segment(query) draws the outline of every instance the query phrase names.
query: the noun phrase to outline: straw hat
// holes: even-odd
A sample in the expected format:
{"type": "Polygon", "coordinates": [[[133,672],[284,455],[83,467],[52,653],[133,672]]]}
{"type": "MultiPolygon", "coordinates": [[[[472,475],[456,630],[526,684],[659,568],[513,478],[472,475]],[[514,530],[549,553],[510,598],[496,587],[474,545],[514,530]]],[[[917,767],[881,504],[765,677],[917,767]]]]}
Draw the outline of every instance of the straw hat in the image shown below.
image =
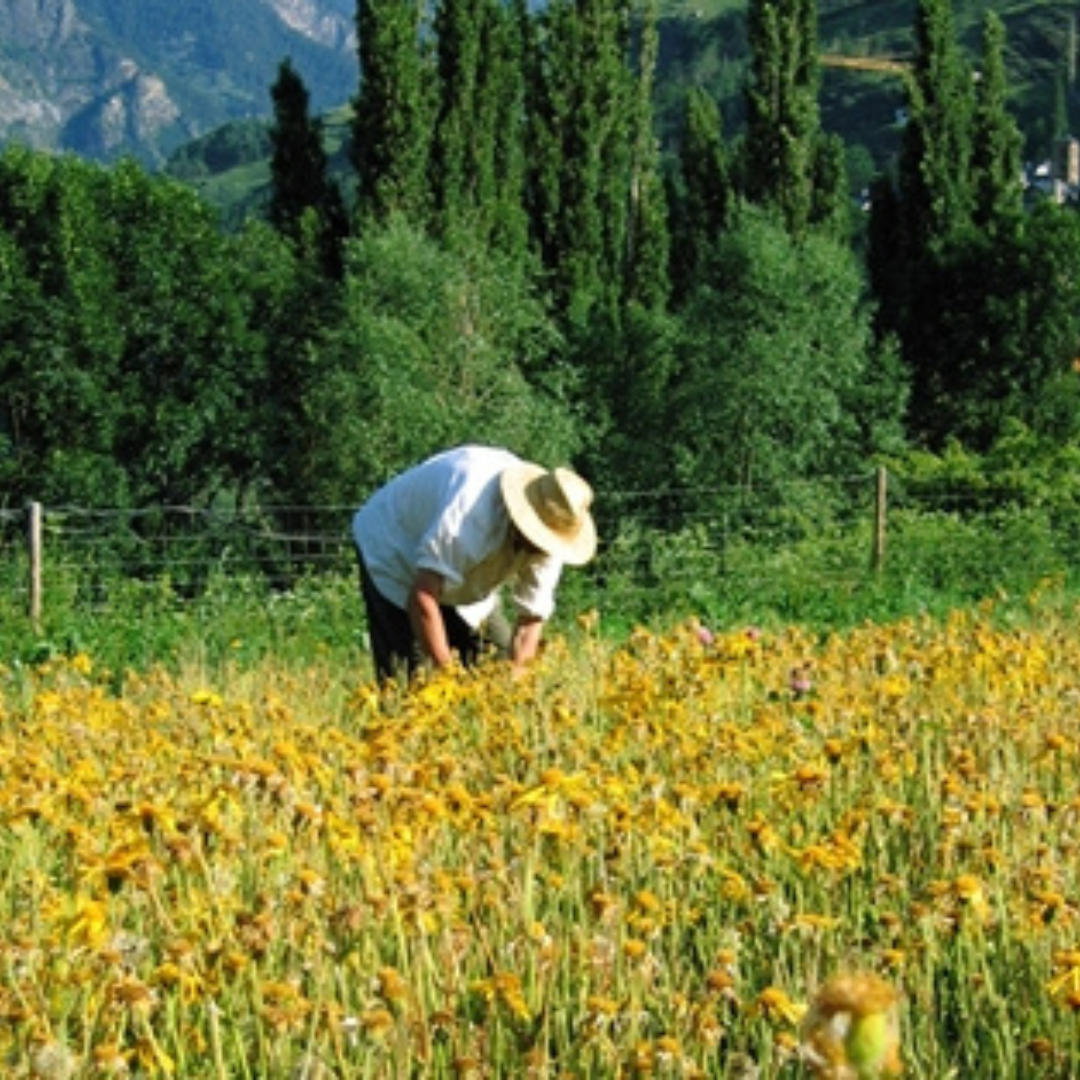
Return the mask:
{"type": "Polygon", "coordinates": [[[501,490],[512,521],[526,539],[546,553],[569,565],[583,565],[594,557],[597,545],[597,535],[594,521],[590,513],[593,491],[587,482],[569,469],[559,468],[549,471],[538,465],[523,462],[509,467],[501,474],[501,490]]]}

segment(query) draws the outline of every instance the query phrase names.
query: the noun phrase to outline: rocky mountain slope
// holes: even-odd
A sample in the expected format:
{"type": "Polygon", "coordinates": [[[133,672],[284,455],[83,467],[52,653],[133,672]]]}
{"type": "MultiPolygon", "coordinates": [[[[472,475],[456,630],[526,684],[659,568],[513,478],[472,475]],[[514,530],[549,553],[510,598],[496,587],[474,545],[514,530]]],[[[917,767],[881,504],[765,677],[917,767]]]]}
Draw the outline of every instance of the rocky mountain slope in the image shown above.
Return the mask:
{"type": "MultiPolygon", "coordinates": [[[[272,115],[270,92],[281,60],[288,56],[310,91],[313,110],[324,113],[346,106],[358,88],[355,30],[356,0],[0,0],[0,144],[17,141],[41,148],[68,150],[102,162],[130,154],[151,167],[163,166],[178,149],[196,157],[220,129],[272,115]]],[[[738,129],[745,67],[745,0],[662,0],[661,56],[657,85],[658,120],[665,131],[679,125],[686,84],[705,84],[723,104],[726,131],[738,129]]],[[[1079,4],[1060,0],[1002,0],[991,6],[1005,19],[1014,107],[1033,158],[1046,153],[1056,123],[1055,108],[1066,96],[1069,114],[1080,114],[1076,71],[1079,4]]],[[[825,126],[867,150],[879,166],[896,149],[896,117],[903,101],[902,82],[893,71],[874,71],[872,63],[862,68],[827,66],[821,92],[825,126]]],[[[910,54],[916,0],[818,0],[822,55],[888,58],[910,54]]],[[[963,47],[977,57],[984,0],[952,0],[963,47]]],[[[211,162],[201,172],[220,172],[211,162]]]]}
{"type": "Polygon", "coordinates": [[[104,162],[128,154],[150,165],[160,164],[174,148],[233,119],[270,114],[270,89],[282,59],[289,57],[304,77],[316,110],[347,100],[356,90],[355,0],[0,0],[0,143],[21,142],[32,147],[65,150],[104,162]]]}

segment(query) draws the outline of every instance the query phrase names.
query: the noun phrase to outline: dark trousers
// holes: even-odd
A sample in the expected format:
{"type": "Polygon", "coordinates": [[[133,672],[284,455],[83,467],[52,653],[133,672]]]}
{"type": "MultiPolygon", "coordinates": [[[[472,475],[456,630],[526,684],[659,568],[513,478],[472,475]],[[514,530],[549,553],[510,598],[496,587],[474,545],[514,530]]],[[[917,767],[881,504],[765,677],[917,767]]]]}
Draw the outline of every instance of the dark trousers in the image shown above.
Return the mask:
{"type": "MultiPolygon", "coordinates": [[[[357,547],[361,594],[367,617],[368,630],[376,674],[380,680],[395,678],[403,673],[411,676],[424,661],[424,655],[416,638],[407,612],[391,602],[381,594],[370,577],[361,552],[357,547]]],[[[477,661],[484,643],[483,635],[468,624],[452,606],[440,605],[449,645],[457,654],[463,664],[470,665],[477,661]]]]}

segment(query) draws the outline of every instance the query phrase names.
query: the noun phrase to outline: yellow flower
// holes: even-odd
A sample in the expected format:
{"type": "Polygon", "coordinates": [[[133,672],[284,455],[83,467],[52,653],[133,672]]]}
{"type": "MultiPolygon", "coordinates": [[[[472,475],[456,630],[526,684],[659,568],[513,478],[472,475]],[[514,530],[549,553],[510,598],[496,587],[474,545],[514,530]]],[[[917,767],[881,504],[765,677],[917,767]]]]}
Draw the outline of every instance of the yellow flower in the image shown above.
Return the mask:
{"type": "Polygon", "coordinates": [[[530,1020],[532,1015],[524,995],[520,980],[514,973],[503,973],[495,977],[496,988],[499,998],[505,1007],[518,1019],[526,1022],[530,1020]]]}
{"type": "Polygon", "coordinates": [[[205,987],[204,982],[199,974],[187,964],[168,961],[158,966],[154,973],[154,980],[163,986],[179,988],[182,1001],[189,1004],[198,1000],[203,996],[205,987]]]}
{"type": "Polygon", "coordinates": [[[107,992],[110,1001],[126,1009],[136,1012],[148,1013],[152,1011],[156,1003],[156,996],[152,988],[142,981],[133,976],[122,976],[109,986],[107,992]]]}
{"type": "Polygon", "coordinates": [[[71,668],[78,673],[87,676],[93,671],[93,663],[89,655],[84,652],[79,652],[70,659],[69,663],[71,668]]]}
{"type": "Polygon", "coordinates": [[[798,1024],[805,1012],[805,1006],[793,1001],[781,988],[770,986],[760,993],[753,1003],[753,1012],[766,1017],[774,1022],[778,1020],[792,1024],[798,1024]]]}
{"type": "Polygon", "coordinates": [[[591,1023],[598,1025],[604,1025],[618,1016],[620,1011],[620,1005],[615,999],[596,994],[592,994],[587,998],[585,1008],[591,1023]]]}
{"type": "Polygon", "coordinates": [[[1070,950],[1058,950],[1053,954],[1052,961],[1054,968],[1059,972],[1046,985],[1046,990],[1051,997],[1056,999],[1065,1000],[1071,995],[1080,995],[1080,948],[1070,950]]]}
{"type": "Polygon", "coordinates": [[[979,878],[973,875],[959,875],[952,884],[952,891],[960,905],[970,911],[978,921],[983,922],[989,917],[990,910],[983,884],[979,878]]]}
{"type": "Polygon", "coordinates": [[[106,904],[85,895],[74,898],[66,928],[66,942],[70,948],[84,947],[96,949],[104,945],[110,935],[106,904]]]}
{"type": "Polygon", "coordinates": [[[387,1001],[391,1003],[398,1003],[404,1000],[408,995],[408,985],[405,979],[392,967],[383,967],[377,972],[378,993],[387,1001]]]}
{"type": "Polygon", "coordinates": [[[394,1027],[394,1017],[388,1010],[380,1008],[369,1009],[359,1020],[365,1032],[374,1039],[381,1040],[387,1037],[394,1027]]]}

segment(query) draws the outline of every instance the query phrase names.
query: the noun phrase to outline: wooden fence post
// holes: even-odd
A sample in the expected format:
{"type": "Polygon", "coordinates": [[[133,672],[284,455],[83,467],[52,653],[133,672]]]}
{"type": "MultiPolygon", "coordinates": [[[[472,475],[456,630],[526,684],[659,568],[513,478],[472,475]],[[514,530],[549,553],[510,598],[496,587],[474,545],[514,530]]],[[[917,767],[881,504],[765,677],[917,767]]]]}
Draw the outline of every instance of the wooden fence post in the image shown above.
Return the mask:
{"type": "Polygon", "coordinates": [[[888,473],[884,466],[877,468],[876,478],[875,517],[874,521],[873,538],[872,567],[875,572],[879,572],[884,568],[886,543],[887,521],[888,473]]]}
{"type": "Polygon", "coordinates": [[[35,629],[39,629],[42,611],[42,580],[43,558],[42,531],[42,505],[35,501],[30,503],[28,509],[29,517],[28,534],[29,556],[29,616],[35,629]]]}

